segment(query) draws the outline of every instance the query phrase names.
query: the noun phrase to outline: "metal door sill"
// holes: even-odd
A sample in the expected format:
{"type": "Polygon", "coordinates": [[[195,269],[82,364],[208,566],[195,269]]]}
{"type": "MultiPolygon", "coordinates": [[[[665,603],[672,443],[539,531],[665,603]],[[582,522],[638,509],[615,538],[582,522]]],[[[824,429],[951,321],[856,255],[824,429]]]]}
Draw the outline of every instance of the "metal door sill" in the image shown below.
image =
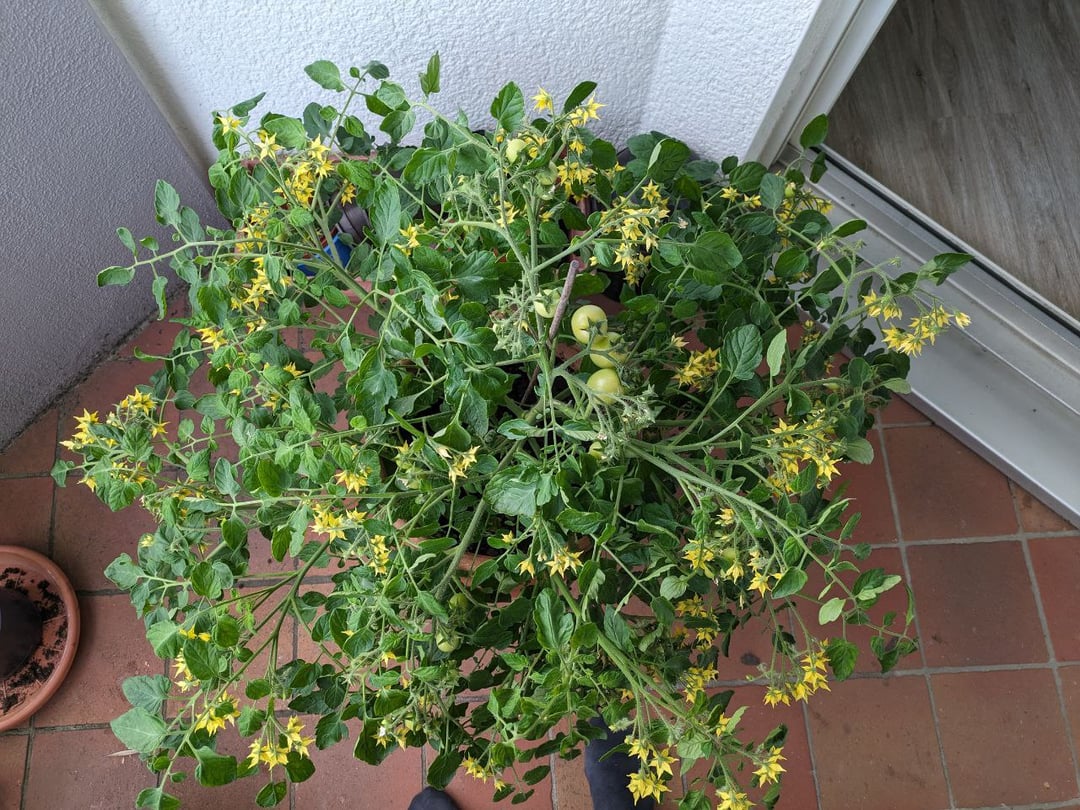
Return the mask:
{"type": "MultiPolygon", "coordinates": [[[[971,265],[956,273],[935,291],[947,304],[971,315],[972,325],[965,330],[950,330],[913,364],[910,380],[913,403],[945,429],[1072,522],[1080,525],[1080,323],[1011,276],[840,156],[825,149],[829,169],[815,188],[835,205],[833,220],[862,219],[868,223],[861,255],[875,265],[900,257],[901,266],[885,265],[894,275],[918,267],[939,252],[964,252],[975,256],[971,265]]],[[[785,165],[798,154],[790,145],[779,159],[785,165]]]]}

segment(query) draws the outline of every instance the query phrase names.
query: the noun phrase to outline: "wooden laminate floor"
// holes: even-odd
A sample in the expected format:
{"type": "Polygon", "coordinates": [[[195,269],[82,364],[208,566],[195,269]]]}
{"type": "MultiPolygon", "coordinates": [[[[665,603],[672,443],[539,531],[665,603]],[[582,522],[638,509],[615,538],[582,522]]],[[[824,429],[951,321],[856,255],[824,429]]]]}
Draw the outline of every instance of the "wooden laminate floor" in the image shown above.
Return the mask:
{"type": "Polygon", "coordinates": [[[829,145],[1079,321],[1080,315],[1080,0],[899,0],[831,114],[829,145]]]}

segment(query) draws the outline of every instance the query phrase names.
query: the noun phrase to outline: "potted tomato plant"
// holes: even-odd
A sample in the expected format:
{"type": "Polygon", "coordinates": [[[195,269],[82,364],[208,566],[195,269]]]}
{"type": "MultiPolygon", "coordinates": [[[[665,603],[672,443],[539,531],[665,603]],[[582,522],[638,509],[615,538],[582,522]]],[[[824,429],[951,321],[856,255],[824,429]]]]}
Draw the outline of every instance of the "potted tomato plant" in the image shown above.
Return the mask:
{"type": "MultiPolygon", "coordinates": [[[[926,292],[964,261],[951,253],[898,277],[862,261],[848,239],[861,223],[834,224],[807,182],[824,168],[808,155],[778,173],[754,162],[695,160],[684,142],[655,132],[629,138],[627,156],[588,129],[603,107],[586,81],[559,104],[542,89],[530,100],[511,82],[493,100],[487,132],[433,105],[440,79],[435,56],[412,97],[378,62],[343,73],[326,61],[306,69],[340,104],[311,107],[302,119],[270,113],[254,119],[255,98],[215,117],[218,158],[209,173],[230,229],[211,229],[162,182],[154,199],[157,218],[177,231],[175,247],[127,238],[133,262],[101,272],[101,284],[126,283],[137,273],[175,274],[188,284],[189,317],[161,368],[103,418],[87,418],[55,477],[76,471],[112,509],[138,503],[155,517],[158,529],[108,567],[109,578],[130,594],[156,653],[173,664],[173,679],[144,679],[134,706],[112,726],[163,778],[139,797],[140,806],[166,806],[170,777],[190,768],[206,786],[247,778],[265,780],[258,802],[271,805],[313,772],[310,752],[348,739],[358,759],[377,764],[398,747],[433,746],[427,780],[441,788],[460,770],[492,782],[496,796],[527,796],[552,752],[571,757],[606,728],[630,733],[623,746],[640,764],[626,785],[635,798],[660,798],[669,789],[674,764],[707,763],[679,807],[744,806],[755,791],[773,802],[782,771],[783,728],[764,739],[744,740],[732,691],[710,688],[728,638],[757,616],[771,625],[775,655],[758,673],[769,704],[803,699],[852,672],[858,651],[843,635],[899,578],[875,568],[858,571],[862,550],[848,500],[828,494],[847,464],[870,462],[872,414],[905,386],[910,357],[962,317],[926,292]],[[247,588],[251,544],[261,536],[286,567],[247,588]],[[298,619],[305,652],[294,660],[277,642],[285,617],[298,619]],[[218,741],[235,726],[251,748],[247,759],[219,753],[218,741]],[[381,123],[375,140],[352,110],[360,98],[381,123]],[[345,206],[362,208],[361,227],[337,230],[345,206]],[[348,258],[321,249],[336,236],[349,246],[348,258]]],[[[915,647],[903,621],[888,620],[870,646],[884,669],[915,647]]],[[[802,136],[807,149],[823,140],[827,123],[818,118],[802,136]]]]}

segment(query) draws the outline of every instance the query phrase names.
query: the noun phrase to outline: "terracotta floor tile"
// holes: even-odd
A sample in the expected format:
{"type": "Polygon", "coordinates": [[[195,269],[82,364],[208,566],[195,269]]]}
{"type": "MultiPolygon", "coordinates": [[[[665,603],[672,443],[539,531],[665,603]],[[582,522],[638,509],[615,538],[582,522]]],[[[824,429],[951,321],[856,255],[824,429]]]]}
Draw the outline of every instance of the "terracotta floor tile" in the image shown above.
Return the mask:
{"type": "MultiPolygon", "coordinates": [[[[220,810],[227,808],[246,810],[256,808],[255,798],[259,791],[270,781],[265,770],[226,785],[209,787],[200,785],[195,777],[195,763],[192,758],[178,759],[174,772],[186,772],[187,778],[168,787],[167,792],[180,800],[182,810],[220,810]]],[[[241,737],[234,727],[230,727],[218,733],[217,750],[222,755],[237,757],[238,762],[246,758],[250,749],[250,741],[241,737]]],[[[285,778],[281,768],[276,768],[273,775],[275,782],[285,778]]],[[[288,808],[287,799],[279,807],[288,808]]]]}
{"type": "Polygon", "coordinates": [[[50,471],[56,458],[58,417],[57,410],[53,407],[26,428],[0,455],[0,475],[19,474],[46,473],[50,471]]]}
{"type": "Polygon", "coordinates": [[[900,397],[894,396],[890,402],[879,414],[879,419],[882,425],[897,425],[928,422],[929,419],[908,402],[900,397]]]}
{"type": "MultiPolygon", "coordinates": [[[[802,705],[769,707],[762,701],[766,690],[758,685],[737,688],[729,706],[728,714],[744,704],[748,708],[739,723],[740,739],[760,743],[780,724],[787,726],[787,735],[783,748],[785,774],[783,775],[781,799],[776,806],[781,810],[814,810],[818,807],[817,794],[802,705]]],[[[748,787],[752,774],[752,769],[741,776],[751,799],[758,800],[765,791],[748,787]]]]}
{"type": "Polygon", "coordinates": [[[1049,659],[1020,542],[1001,542],[913,546],[907,550],[925,657],[928,666],[958,666],[1044,662],[1049,659]]]}
{"type": "Polygon", "coordinates": [[[80,598],[81,626],[79,648],[72,668],[57,694],[35,718],[37,728],[53,726],[108,722],[131,708],[121,689],[123,679],[135,675],[160,674],[164,672],[162,661],[156,657],[145,637],[144,627],[126,595],[110,596],[84,596],[80,598]]]}
{"type": "MultiPolygon", "coordinates": [[[[898,585],[883,593],[875,604],[866,609],[870,622],[882,626],[889,613],[895,614],[889,629],[895,632],[902,632],[908,604],[905,584],[902,580],[898,585]]],[[[880,674],[880,665],[870,647],[871,639],[878,634],[870,625],[848,625],[845,637],[857,645],[859,652],[856,662],[856,672],[875,674],[880,674]]],[[[882,568],[886,574],[904,576],[903,563],[899,549],[885,547],[874,549],[867,559],[860,561],[848,556],[861,572],[882,568]]],[[[822,627],[816,623],[817,606],[804,602],[804,611],[810,627],[820,638],[839,636],[841,626],[839,619],[822,627]]],[[[815,598],[824,588],[824,576],[819,567],[813,566],[810,570],[810,577],[802,592],[815,598]]],[[[896,664],[898,669],[920,668],[923,664],[922,656],[916,651],[896,664]]],[[[849,571],[841,573],[841,580],[851,589],[859,573],[849,571]]],[[[823,599],[844,595],[835,584],[823,599]]],[[[911,638],[916,637],[914,622],[907,632],[911,638]]]]}
{"type": "Polygon", "coordinates": [[[0,807],[16,808],[20,806],[28,739],[26,735],[0,737],[0,807]]]}
{"type": "Polygon", "coordinates": [[[25,790],[25,803],[22,810],[55,810],[75,805],[86,810],[115,810],[134,806],[135,798],[142,789],[154,785],[155,777],[137,756],[110,756],[124,748],[108,728],[37,733],[34,740],[29,777],[25,790]]]}
{"type": "Polygon", "coordinates": [[[771,631],[765,620],[760,617],[752,617],[749,622],[734,630],[728,649],[728,656],[721,655],[717,665],[718,673],[717,680],[738,684],[760,677],[759,664],[768,664],[772,655],[771,631]]]}
{"type": "Polygon", "coordinates": [[[919,676],[862,679],[833,684],[830,692],[815,695],[808,705],[811,736],[822,810],[849,810],[853,808],[873,808],[877,810],[942,810],[949,807],[949,799],[934,730],[934,721],[925,680],[919,676]]]}
{"type": "Polygon", "coordinates": [[[955,801],[959,807],[1009,806],[1076,799],[1078,788],[1052,673],[1048,669],[938,674],[931,677],[943,747],[955,801]]]}
{"type": "Polygon", "coordinates": [[[1069,531],[1073,531],[1075,527],[1065,519],[1045,505],[1033,495],[1014,482],[1012,486],[1022,528],[1025,532],[1034,533],[1069,531]]]}
{"type": "Polygon", "coordinates": [[[405,810],[412,797],[423,788],[420,750],[415,748],[395,751],[380,766],[372,766],[356,759],[352,753],[355,742],[355,728],[353,736],[323,751],[312,749],[311,756],[317,770],[310,779],[295,786],[296,807],[305,810],[330,810],[334,808],[350,808],[369,807],[375,810],[405,810]]]}
{"type": "Polygon", "coordinates": [[[1056,659],[1060,661],[1080,661],[1080,625],[1077,621],[1077,608],[1080,603],[1080,534],[1062,537],[1033,539],[1028,541],[1033,567],[1041,596],[1056,659]]]}
{"type": "Polygon", "coordinates": [[[885,464],[881,451],[879,434],[872,430],[867,437],[874,449],[875,457],[873,462],[868,465],[851,462],[844,463],[841,468],[842,480],[849,484],[844,496],[854,499],[848,509],[843,520],[849,519],[854,513],[860,513],[861,517],[850,542],[878,544],[896,542],[897,535],[885,464]]]}
{"type": "Polygon", "coordinates": [[[593,806],[590,796],[587,782],[584,771],[584,756],[582,755],[570,760],[566,760],[556,756],[553,770],[555,781],[556,800],[553,806],[560,810],[592,810],[593,806]]]}
{"type": "Polygon", "coordinates": [[[1002,535],[1017,532],[1017,524],[1007,478],[938,427],[920,427],[891,428],[885,431],[888,460],[900,515],[900,525],[904,540],[1002,535]]]}
{"type": "Polygon", "coordinates": [[[49,530],[52,513],[52,499],[55,486],[51,478],[0,479],[0,515],[4,516],[0,524],[0,544],[23,546],[43,553],[48,553],[49,530]]]}
{"type": "Polygon", "coordinates": [[[98,413],[100,419],[104,420],[106,414],[111,412],[116,404],[135,389],[136,384],[146,384],[152,371],[144,363],[133,363],[121,360],[109,360],[98,366],[85,381],[76,387],[62,404],[60,416],[61,421],[60,426],[61,438],[67,438],[75,429],[74,417],[81,414],[85,410],[98,413]]]}
{"type": "Polygon", "coordinates": [[[70,478],[66,487],[57,489],[53,536],[54,540],[53,550],[56,560],[65,570],[77,590],[116,588],[105,576],[104,569],[123,551],[136,558],[138,541],[142,534],[154,531],[155,525],[151,516],[136,504],[114,513],[87,488],[70,478]]]}

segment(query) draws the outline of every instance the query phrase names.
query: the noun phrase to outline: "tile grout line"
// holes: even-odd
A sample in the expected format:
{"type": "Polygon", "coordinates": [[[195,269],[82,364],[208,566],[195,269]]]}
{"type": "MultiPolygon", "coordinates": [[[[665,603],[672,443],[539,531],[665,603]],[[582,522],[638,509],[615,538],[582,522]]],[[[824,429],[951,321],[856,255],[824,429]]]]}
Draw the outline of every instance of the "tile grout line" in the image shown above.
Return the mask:
{"type": "Polygon", "coordinates": [[[24,760],[23,777],[20,792],[19,810],[25,810],[26,806],[28,789],[30,778],[30,773],[31,761],[34,737],[34,718],[31,716],[27,738],[27,745],[24,760]]]}
{"type": "MultiPolygon", "coordinates": [[[[1029,545],[1029,539],[1025,532],[1020,542],[1041,627],[1049,658],[1050,667],[1057,694],[1059,711],[1063,721],[1067,744],[1073,765],[1076,795],[1080,796],[1080,759],[1078,759],[1074,735],[1065,703],[1064,692],[1059,667],[1044,607],[1040,588],[1035,573],[1029,545]]],[[[1016,500],[1016,492],[1010,480],[1010,491],[1018,525],[1023,531],[1023,526],[1018,504],[1016,500]]]]}
{"type": "MultiPolygon", "coordinates": [[[[900,517],[900,510],[892,475],[884,426],[878,424],[881,451],[887,487],[893,512],[894,522],[904,575],[908,587],[914,592],[910,565],[900,517]]],[[[921,643],[922,635],[918,609],[916,608],[913,619],[917,636],[920,640],[919,647],[919,654],[922,659],[924,672],[923,677],[927,690],[937,745],[950,808],[956,808],[954,793],[944,749],[941,730],[939,724],[937,707],[930,675],[926,671],[926,657],[921,643]]]]}

